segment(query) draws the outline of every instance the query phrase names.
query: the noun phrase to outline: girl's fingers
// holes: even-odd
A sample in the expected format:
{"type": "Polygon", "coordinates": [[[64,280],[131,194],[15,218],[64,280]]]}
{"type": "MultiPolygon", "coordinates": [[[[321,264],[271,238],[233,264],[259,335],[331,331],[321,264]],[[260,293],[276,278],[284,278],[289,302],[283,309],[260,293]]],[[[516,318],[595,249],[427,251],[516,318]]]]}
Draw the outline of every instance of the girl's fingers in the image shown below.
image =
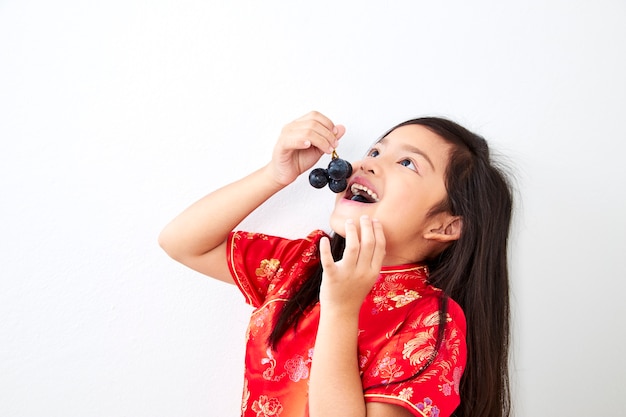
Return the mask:
{"type": "Polygon", "coordinates": [[[335,126],[332,121],[320,113],[316,112],[312,112],[304,116],[294,122],[294,127],[298,132],[298,134],[305,138],[305,142],[316,147],[326,153],[331,153],[338,145],[338,140],[345,132],[345,127],[341,126],[335,126]]]}
{"type": "Polygon", "coordinates": [[[372,222],[368,216],[361,216],[360,221],[360,246],[359,261],[364,263],[368,267],[372,258],[376,247],[376,243],[374,231],[373,227],[372,222]]]}
{"type": "Polygon", "coordinates": [[[342,260],[349,265],[355,265],[359,259],[360,247],[359,239],[357,229],[352,219],[347,219],[345,225],[345,247],[343,256],[342,260]]]}
{"type": "Polygon", "coordinates": [[[346,130],[345,126],[341,125],[335,125],[333,132],[334,133],[337,140],[341,138],[345,134],[346,130]]]}
{"type": "Polygon", "coordinates": [[[385,254],[385,248],[386,244],[382,224],[376,219],[372,220],[367,216],[362,216],[359,221],[360,231],[360,236],[356,226],[352,219],[348,219],[345,224],[346,244],[343,260],[349,264],[366,268],[379,269],[382,264],[385,254]]]}
{"type": "Polygon", "coordinates": [[[384,231],[381,223],[377,219],[373,219],[372,223],[373,227],[373,231],[375,240],[375,247],[374,252],[372,258],[372,267],[377,269],[381,269],[383,261],[386,254],[386,240],[384,235],[384,231]]]}
{"type": "Polygon", "coordinates": [[[283,141],[283,146],[285,150],[304,150],[313,147],[319,149],[323,153],[331,153],[334,148],[332,145],[335,141],[328,133],[323,131],[319,126],[307,125],[290,125],[285,128],[282,133],[283,141]]]}
{"type": "Polygon", "coordinates": [[[331,154],[338,145],[338,140],[345,132],[345,128],[341,126],[336,126],[326,117],[316,112],[312,112],[284,126],[272,152],[271,168],[276,181],[281,184],[290,184],[300,175],[317,163],[324,154],[331,154]]]}
{"type": "Polygon", "coordinates": [[[383,231],[382,225],[378,220],[374,219],[370,220],[369,216],[362,216],[360,219],[360,226],[361,230],[360,243],[359,261],[364,268],[380,269],[385,255],[385,251],[386,243],[383,231]]]}
{"type": "Polygon", "coordinates": [[[314,122],[314,125],[309,125],[303,126],[304,134],[310,142],[310,143],[321,151],[325,153],[331,153],[338,145],[338,140],[335,136],[334,133],[323,126],[314,122]]]}
{"type": "Polygon", "coordinates": [[[335,265],[331,250],[330,243],[329,239],[327,237],[323,237],[320,241],[320,258],[323,270],[327,271],[334,267],[335,265]]]}
{"type": "Polygon", "coordinates": [[[366,215],[360,218],[358,227],[352,219],[345,220],[345,247],[343,257],[340,261],[334,262],[332,255],[328,238],[323,238],[320,242],[320,255],[322,267],[324,272],[320,294],[320,302],[325,303],[337,303],[345,307],[347,300],[351,299],[359,301],[357,307],[361,307],[362,299],[371,288],[379,274],[385,253],[385,240],[381,224],[375,220],[370,220],[366,215]]]}
{"type": "Polygon", "coordinates": [[[297,119],[297,121],[315,120],[320,124],[324,126],[327,130],[332,131],[334,127],[334,123],[327,117],[319,112],[315,111],[312,111],[297,119]]]}

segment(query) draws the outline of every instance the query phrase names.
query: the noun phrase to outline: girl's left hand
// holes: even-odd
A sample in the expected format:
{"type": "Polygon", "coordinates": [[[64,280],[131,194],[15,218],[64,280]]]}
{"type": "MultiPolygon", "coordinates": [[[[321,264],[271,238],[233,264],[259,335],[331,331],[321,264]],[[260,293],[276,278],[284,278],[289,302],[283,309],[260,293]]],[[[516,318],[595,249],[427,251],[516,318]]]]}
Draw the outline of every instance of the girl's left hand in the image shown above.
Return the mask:
{"type": "Polygon", "coordinates": [[[346,245],[342,259],[336,262],[333,259],[328,238],[323,238],[320,244],[320,253],[323,272],[320,294],[320,304],[322,309],[338,309],[348,313],[358,313],[366,296],[371,290],[379,275],[385,255],[385,238],[381,223],[375,219],[371,221],[368,216],[361,216],[360,221],[360,235],[354,222],[350,219],[346,222],[345,230],[346,236],[346,245]]]}

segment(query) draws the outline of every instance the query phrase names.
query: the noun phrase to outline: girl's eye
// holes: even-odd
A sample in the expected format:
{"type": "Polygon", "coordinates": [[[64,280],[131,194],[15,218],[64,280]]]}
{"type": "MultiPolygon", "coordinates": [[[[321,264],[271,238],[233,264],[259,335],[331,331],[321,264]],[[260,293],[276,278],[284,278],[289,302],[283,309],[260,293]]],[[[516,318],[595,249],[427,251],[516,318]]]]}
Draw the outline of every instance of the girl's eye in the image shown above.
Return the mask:
{"type": "Polygon", "coordinates": [[[368,154],[369,157],[375,157],[379,156],[380,152],[376,149],[371,149],[369,153],[368,154]]]}
{"type": "Polygon", "coordinates": [[[404,159],[399,162],[399,164],[404,166],[415,171],[417,171],[417,168],[413,162],[409,159],[404,159]]]}

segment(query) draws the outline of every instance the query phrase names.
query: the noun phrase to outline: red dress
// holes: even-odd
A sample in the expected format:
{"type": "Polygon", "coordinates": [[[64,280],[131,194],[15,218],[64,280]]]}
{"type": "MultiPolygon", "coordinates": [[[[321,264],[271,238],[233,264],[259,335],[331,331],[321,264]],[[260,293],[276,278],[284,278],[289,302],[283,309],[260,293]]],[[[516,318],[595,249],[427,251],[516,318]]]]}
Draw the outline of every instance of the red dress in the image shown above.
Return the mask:
{"type": "MultiPolygon", "coordinates": [[[[427,284],[428,270],[422,263],[383,268],[377,281],[363,303],[359,318],[358,355],[365,402],[381,402],[400,405],[416,416],[448,417],[460,403],[459,383],[466,362],[465,317],[460,307],[453,300],[449,301],[445,336],[435,360],[420,376],[405,382],[395,383],[415,374],[430,357],[435,348],[438,330],[440,290],[427,284]]],[[[315,231],[305,239],[293,240],[246,232],[232,232],[229,238],[227,253],[230,271],[248,303],[254,307],[247,333],[244,389],[242,405],[242,417],[308,417],[308,382],[319,318],[319,303],[301,318],[297,330],[287,332],[274,352],[266,343],[281,307],[302,281],[303,277],[308,277],[319,264],[317,244],[325,232],[315,231]]]]}

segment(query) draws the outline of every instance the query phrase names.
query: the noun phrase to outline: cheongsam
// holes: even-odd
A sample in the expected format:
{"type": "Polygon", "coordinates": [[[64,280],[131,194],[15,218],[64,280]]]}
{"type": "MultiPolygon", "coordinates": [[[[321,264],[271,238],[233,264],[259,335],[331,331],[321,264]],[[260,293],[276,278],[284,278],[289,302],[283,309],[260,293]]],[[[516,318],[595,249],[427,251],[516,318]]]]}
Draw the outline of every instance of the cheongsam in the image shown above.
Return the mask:
{"type": "MultiPolygon", "coordinates": [[[[377,280],[361,307],[359,318],[358,359],[365,401],[390,403],[403,407],[416,416],[442,417],[450,415],[459,404],[459,383],[466,363],[465,318],[460,306],[449,299],[443,340],[433,362],[417,377],[411,379],[434,355],[438,334],[441,291],[428,284],[428,267],[422,263],[383,267],[377,280]]],[[[318,244],[324,232],[315,230],[305,238],[293,240],[256,233],[234,232],[230,234],[227,247],[228,265],[235,282],[250,305],[254,307],[247,331],[244,388],[242,403],[242,417],[308,417],[308,383],[319,319],[319,303],[306,311],[299,321],[297,328],[286,333],[274,351],[267,341],[282,306],[299,286],[320,265],[318,244]]]]}

